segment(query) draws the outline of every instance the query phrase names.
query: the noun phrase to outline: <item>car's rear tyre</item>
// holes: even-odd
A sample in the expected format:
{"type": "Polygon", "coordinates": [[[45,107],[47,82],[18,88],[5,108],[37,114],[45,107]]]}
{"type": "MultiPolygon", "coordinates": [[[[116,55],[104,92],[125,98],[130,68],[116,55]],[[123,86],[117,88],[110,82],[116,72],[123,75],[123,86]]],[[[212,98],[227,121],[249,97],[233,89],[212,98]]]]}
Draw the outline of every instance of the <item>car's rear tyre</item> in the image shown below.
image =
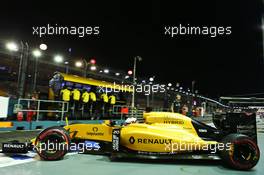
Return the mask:
{"type": "Polygon", "coordinates": [[[67,152],[70,145],[70,138],[67,132],[64,128],[56,126],[48,128],[47,128],[42,131],[37,137],[35,141],[36,150],[41,159],[46,160],[58,160],[62,159],[67,152]]]}
{"type": "Polygon", "coordinates": [[[223,160],[226,165],[232,168],[240,170],[248,170],[252,168],[258,163],[260,156],[260,152],[258,146],[253,139],[245,135],[239,134],[231,134],[227,136],[221,141],[221,142],[225,144],[225,149],[224,149],[220,151],[222,160],[223,160]],[[226,145],[228,144],[229,146],[226,145]]]}

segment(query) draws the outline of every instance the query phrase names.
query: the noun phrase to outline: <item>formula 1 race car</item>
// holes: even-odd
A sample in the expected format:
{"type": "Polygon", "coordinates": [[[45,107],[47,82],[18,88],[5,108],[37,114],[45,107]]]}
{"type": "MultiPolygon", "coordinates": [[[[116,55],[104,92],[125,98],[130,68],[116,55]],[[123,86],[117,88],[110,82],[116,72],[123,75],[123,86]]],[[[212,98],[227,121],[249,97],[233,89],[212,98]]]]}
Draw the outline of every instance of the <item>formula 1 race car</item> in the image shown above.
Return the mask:
{"type": "Polygon", "coordinates": [[[15,147],[17,152],[24,152],[34,148],[43,160],[57,160],[62,159],[67,152],[74,150],[83,153],[100,154],[104,154],[109,156],[111,160],[115,160],[119,158],[134,157],[148,159],[210,159],[208,160],[220,159],[228,166],[235,169],[246,170],[253,168],[257,163],[260,156],[260,152],[257,143],[257,137],[255,115],[239,113],[234,115],[233,113],[222,115],[223,120],[218,120],[218,128],[212,127],[198,121],[177,113],[161,112],[149,112],[143,114],[144,122],[131,122],[118,125],[110,121],[105,121],[101,124],[74,124],[65,126],[64,128],[55,126],[43,130],[32,142],[32,144],[20,145],[20,151],[18,151],[19,145],[15,146],[11,143],[7,143],[3,144],[3,152],[13,152],[15,147]],[[227,119],[229,120],[230,115],[236,122],[226,123],[227,119]],[[226,125],[221,127],[221,123],[226,125]]]}

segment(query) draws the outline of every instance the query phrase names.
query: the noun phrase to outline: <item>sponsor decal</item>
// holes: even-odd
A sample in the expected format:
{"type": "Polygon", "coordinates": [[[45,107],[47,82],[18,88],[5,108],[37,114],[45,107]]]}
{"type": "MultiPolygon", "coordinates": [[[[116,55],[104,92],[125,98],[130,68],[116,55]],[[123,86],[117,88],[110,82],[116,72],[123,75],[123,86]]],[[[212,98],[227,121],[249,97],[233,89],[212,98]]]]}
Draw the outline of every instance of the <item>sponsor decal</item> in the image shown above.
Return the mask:
{"type": "Polygon", "coordinates": [[[91,129],[95,132],[99,131],[98,130],[98,127],[94,127],[91,129]]]}
{"type": "Polygon", "coordinates": [[[206,133],[207,131],[207,129],[199,129],[197,130],[201,133],[206,133]]]}
{"type": "Polygon", "coordinates": [[[112,140],[112,149],[114,152],[118,152],[119,151],[120,139],[120,130],[118,129],[113,129],[112,140]]]}
{"type": "Polygon", "coordinates": [[[25,148],[25,144],[21,143],[4,143],[3,146],[3,148],[7,148],[18,149],[24,149],[25,148]]]}
{"type": "Polygon", "coordinates": [[[132,145],[133,144],[135,143],[135,139],[132,135],[129,139],[129,141],[132,145]]]}
{"type": "Polygon", "coordinates": [[[24,143],[3,143],[2,146],[2,152],[9,153],[26,153],[28,152],[27,145],[24,143]]]}
{"type": "Polygon", "coordinates": [[[184,121],[182,120],[164,120],[164,124],[184,124],[184,121]]]}
{"type": "Polygon", "coordinates": [[[172,143],[172,139],[153,139],[143,138],[145,139],[141,138],[137,138],[135,139],[132,135],[129,139],[129,142],[132,144],[136,143],[141,144],[168,144],[172,143]]]}
{"type": "Polygon", "coordinates": [[[78,132],[79,131],[70,131],[70,128],[66,130],[70,135],[73,140],[76,136],[78,132]]]}
{"type": "Polygon", "coordinates": [[[194,128],[184,127],[183,128],[183,129],[188,130],[192,130],[194,128]]]}
{"type": "Polygon", "coordinates": [[[93,127],[92,130],[94,132],[87,132],[87,135],[94,136],[102,136],[105,134],[102,132],[98,132],[99,128],[98,130],[98,127],[93,127]]]}
{"type": "Polygon", "coordinates": [[[136,153],[143,155],[159,156],[163,156],[166,155],[164,156],[169,155],[176,155],[171,153],[172,152],[151,152],[143,151],[139,151],[136,153]]]}

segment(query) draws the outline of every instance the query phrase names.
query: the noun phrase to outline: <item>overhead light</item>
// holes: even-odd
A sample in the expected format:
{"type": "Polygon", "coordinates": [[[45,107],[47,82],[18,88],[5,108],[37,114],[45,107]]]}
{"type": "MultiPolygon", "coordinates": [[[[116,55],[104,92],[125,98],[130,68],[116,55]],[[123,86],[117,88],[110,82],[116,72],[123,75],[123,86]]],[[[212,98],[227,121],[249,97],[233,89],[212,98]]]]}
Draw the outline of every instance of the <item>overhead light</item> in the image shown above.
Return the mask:
{"type": "Polygon", "coordinates": [[[125,79],[128,79],[130,77],[127,75],[126,74],[125,79]]]}
{"type": "Polygon", "coordinates": [[[118,73],[115,73],[116,76],[120,76],[120,73],[116,72],[118,73]]]}
{"type": "Polygon", "coordinates": [[[95,59],[91,59],[90,62],[92,64],[96,64],[96,60],[95,59]]]}
{"type": "Polygon", "coordinates": [[[128,75],[132,75],[133,73],[132,69],[131,71],[130,69],[128,72],[128,75]]]}
{"type": "Polygon", "coordinates": [[[171,87],[173,85],[170,83],[168,83],[168,86],[171,87]]]}
{"type": "Polygon", "coordinates": [[[155,78],[151,77],[150,76],[149,81],[154,81],[154,79],[155,78]]]}
{"type": "Polygon", "coordinates": [[[18,51],[19,50],[17,44],[13,42],[10,42],[6,44],[6,48],[11,51],[18,51]]]}
{"type": "Polygon", "coordinates": [[[47,50],[47,45],[45,44],[40,44],[39,48],[42,50],[47,50]]]}
{"type": "Polygon", "coordinates": [[[63,61],[63,57],[61,55],[57,55],[54,57],[54,61],[58,63],[64,62],[63,61]]]}
{"type": "Polygon", "coordinates": [[[96,66],[92,66],[91,65],[90,70],[95,71],[97,69],[96,66]]]}
{"type": "Polygon", "coordinates": [[[109,69],[104,69],[104,73],[108,74],[109,73],[109,69]]]}
{"type": "Polygon", "coordinates": [[[82,67],[83,65],[84,64],[80,61],[76,61],[78,62],[75,62],[75,66],[78,67],[82,67]]]}
{"type": "Polygon", "coordinates": [[[43,54],[37,49],[33,51],[32,54],[37,58],[41,56],[43,54]]]}

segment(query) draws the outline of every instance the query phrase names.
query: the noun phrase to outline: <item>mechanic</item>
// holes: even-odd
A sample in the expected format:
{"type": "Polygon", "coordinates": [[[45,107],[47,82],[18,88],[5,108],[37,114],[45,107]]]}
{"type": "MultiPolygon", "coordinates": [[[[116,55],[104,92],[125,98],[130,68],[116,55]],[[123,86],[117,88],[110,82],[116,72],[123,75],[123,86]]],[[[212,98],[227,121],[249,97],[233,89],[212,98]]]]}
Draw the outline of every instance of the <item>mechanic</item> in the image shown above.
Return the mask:
{"type": "Polygon", "coordinates": [[[71,92],[73,102],[72,111],[72,118],[74,115],[76,110],[78,109],[79,105],[80,97],[81,93],[80,92],[77,88],[76,85],[75,87],[71,92]]]}
{"type": "Polygon", "coordinates": [[[109,107],[108,114],[111,115],[112,114],[112,110],[113,104],[114,106],[116,102],[116,98],[112,92],[109,97],[109,107]]]}
{"type": "Polygon", "coordinates": [[[90,96],[86,89],[84,89],[82,95],[82,102],[84,103],[88,103],[89,101],[90,96]]]}
{"type": "Polygon", "coordinates": [[[181,100],[181,96],[178,94],[177,93],[176,98],[173,102],[171,106],[171,111],[176,113],[180,113],[181,100]]]}
{"type": "Polygon", "coordinates": [[[116,103],[116,97],[112,94],[110,94],[109,99],[110,104],[113,105],[116,103]]]}
{"type": "Polygon", "coordinates": [[[90,92],[89,93],[89,114],[91,118],[92,121],[94,119],[93,110],[94,104],[96,103],[97,97],[96,99],[96,94],[92,91],[90,92]]]}
{"type": "Polygon", "coordinates": [[[70,97],[71,93],[69,89],[69,86],[68,89],[65,85],[62,90],[60,92],[61,100],[67,102],[71,101],[70,100],[70,97]]]}
{"type": "Polygon", "coordinates": [[[82,117],[84,117],[84,112],[87,112],[89,99],[90,96],[86,89],[83,89],[83,92],[81,97],[82,103],[82,117]]]}
{"type": "MultiPolygon", "coordinates": [[[[60,100],[65,101],[63,102],[68,102],[69,103],[71,99],[71,94],[70,87],[68,87],[64,86],[62,90],[60,92],[60,100]]],[[[63,106],[66,107],[66,106],[67,105],[63,106]]],[[[65,110],[67,109],[62,109],[65,110]]],[[[67,113],[66,115],[68,115],[67,113]]]]}
{"type": "Polygon", "coordinates": [[[105,117],[105,111],[107,111],[108,105],[107,105],[109,101],[109,99],[107,93],[103,92],[100,97],[101,99],[102,104],[101,105],[101,111],[102,117],[105,117]]]}

